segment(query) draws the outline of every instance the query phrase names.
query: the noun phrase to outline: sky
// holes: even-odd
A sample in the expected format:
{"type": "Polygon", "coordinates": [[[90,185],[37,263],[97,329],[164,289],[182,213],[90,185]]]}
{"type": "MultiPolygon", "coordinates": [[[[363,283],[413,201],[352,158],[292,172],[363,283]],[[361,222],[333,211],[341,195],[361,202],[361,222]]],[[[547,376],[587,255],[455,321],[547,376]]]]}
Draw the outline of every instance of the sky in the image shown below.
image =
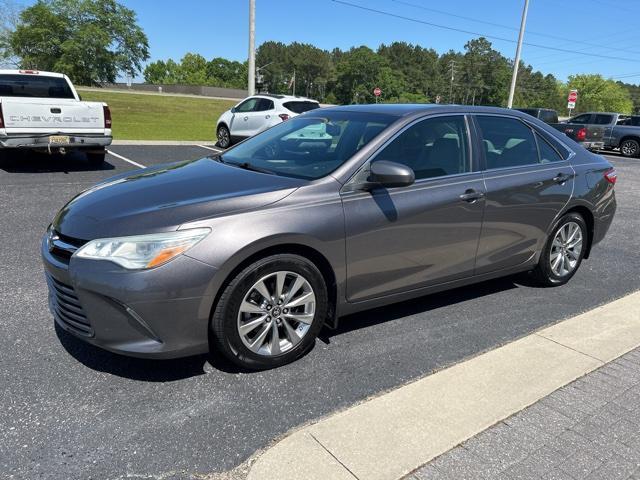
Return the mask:
{"type": "MultiPolygon", "coordinates": [[[[514,58],[524,0],[308,0],[256,0],[256,46],[267,40],[310,43],[324,49],[343,48],[365,45],[375,49],[382,43],[404,41],[434,49],[440,53],[450,50],[462,51],[465,43],[479,34],[500,38],[489,38],[495,48],[509,58],[514,58]],[[367,8],[388,13],[382,15],[367,8]]],[[[597,73],[632,83],[640,83],[640,32],[634,19],[640,15],[640,0],[530,0],[522,57],[524,62],[545,73],[551,73],[562,80],[575,73],[597,73]],[[566,51],[551,50],[545,46],[566,51]]],[[[218,56],[241,61],[246,60],[248,48],[248,0],[119,0],[137,13],[140,24],[149,38],[151,61],[172,58],[177,61],[187,52],[201,53],[207,60],[218,56]]]]}

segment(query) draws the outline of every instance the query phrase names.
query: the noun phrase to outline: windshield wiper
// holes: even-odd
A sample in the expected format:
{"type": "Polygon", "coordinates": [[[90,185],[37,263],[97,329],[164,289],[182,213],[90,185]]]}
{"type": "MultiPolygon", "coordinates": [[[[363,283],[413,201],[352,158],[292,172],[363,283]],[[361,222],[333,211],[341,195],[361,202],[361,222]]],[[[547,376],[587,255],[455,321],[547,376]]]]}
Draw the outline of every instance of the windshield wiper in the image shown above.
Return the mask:
{"type": "Polygon", "coordinates": [[[215,155],[215,156],[208,157],[212,159],[217,162],[251,171],[268,174],[275,175],[273,171],[266,169],[253,165],[248,162],[243,162],[239,163],[226,161],[222,155],[215,155]]]}
{"type": "Polygon", "coordinates": [[[272,175],[275,174],[273,171],[259,167],[253,165],[248,162],[236,163],[230,162],[226,162],[227,164],[235,166],[243,169],[272,175]]]}

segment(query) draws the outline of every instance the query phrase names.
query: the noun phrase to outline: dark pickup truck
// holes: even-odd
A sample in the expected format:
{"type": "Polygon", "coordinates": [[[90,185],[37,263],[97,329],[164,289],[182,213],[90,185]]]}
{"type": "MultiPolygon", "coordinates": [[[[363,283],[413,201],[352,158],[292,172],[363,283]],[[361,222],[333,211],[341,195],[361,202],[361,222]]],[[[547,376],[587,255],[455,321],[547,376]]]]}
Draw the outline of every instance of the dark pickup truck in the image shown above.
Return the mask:
{"type": "Polygon", "coordinates": [[[551,109],[537,108],[517,108],[515,109],[539,119],[560,131],[564,133],[569,137],[580,144],[587,149],[595,151],[604,148],[604,143],[603,138],[606,130],[600,126],[587,125],[581,126],[564,123],[558,123],[558,116],[556,111],[551,109]]]}
{"type": "Polygon", "coordinates": [[[565,122],[552,125],[561,131],[565,128],[578,131],[583,128],[587,129],[596,128],[602,129],[602,148],[608,150],[619,149],[622,155],[626,157],[640,157],[640,122],[638,116],[632,116],[609,112],[590,112],[575,116],[565,122]]]}

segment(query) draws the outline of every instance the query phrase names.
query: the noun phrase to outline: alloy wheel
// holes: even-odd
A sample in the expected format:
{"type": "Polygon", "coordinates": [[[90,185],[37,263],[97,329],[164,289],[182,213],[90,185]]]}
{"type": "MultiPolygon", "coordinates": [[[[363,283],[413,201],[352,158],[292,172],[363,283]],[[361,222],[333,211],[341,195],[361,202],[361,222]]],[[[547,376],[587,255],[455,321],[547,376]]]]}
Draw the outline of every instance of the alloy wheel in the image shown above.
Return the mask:
{"type": "Polygon", "coordinates": [[[635,156],[638,154],[638,143],[635,143],[637,142],[630,140],[626,140],[621,146],[621,151],[624,155],[628,157],[635,156]]]}
{"type": "Polygon", "coordinates": [[[218,129],[218,142],[219,146],[223,148],[227,148],[229,146],[230,142],[230,136],[229,131],[224,127],[222,127],[218,129]]]}
{"type": "Polygon", "coordinates": [[[559,277],[563,277],[572,273],[575,269],[579,261],[583,246],[583,235],[581,227],[575,222],[571,221],[561,226],[557,232],[552,243],[549,259],[552,273],[559,277]]]}
{"type": "Polygon", "coordinates": [[[308,280],[298,273],[287,271],[278,271],[269,274],[257,281],[246,293],[240,306],[237,319],[237,326],[239,335],[244,345],[254,353],[265,356],[276,356],[286,352],[297,346],[309,330],[314,319],[316,306],[315,294],[308,280]]]}

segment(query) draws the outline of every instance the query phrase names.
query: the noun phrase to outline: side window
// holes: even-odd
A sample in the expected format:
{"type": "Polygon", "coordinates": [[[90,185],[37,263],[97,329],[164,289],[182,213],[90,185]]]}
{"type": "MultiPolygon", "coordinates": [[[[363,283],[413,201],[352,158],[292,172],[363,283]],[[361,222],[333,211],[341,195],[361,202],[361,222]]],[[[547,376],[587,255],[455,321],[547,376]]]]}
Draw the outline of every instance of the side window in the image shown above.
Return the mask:
{"type": "Polygon", "coordinates": [[[432,178],[468,172],[470,168],[466,123],[463,116],[451,116],[449,117],[440,117],[424,120],[410,127],[399,135],[376,156],[376,160],[385,160],[392,161],[406,165],[414,170],[416,179],[432,178]]]}
{"type": "Polygon", "coordinates": [[[260,99],[258,98],[250,98],[245,101],[236,107],[236,112],[244,113],[248,112],[257,111],[255,110],[260,99]]]}
{"type": "Polygon", "coordinates": [[[273,101],[267,99],[261,98],[258,103],[257,107],[254,111],[266,111],[271,110],[275,107],[273,101]]]}
{"type": "Polygon", "coordinates": [[[536,136],[539,152],[539,159],[542,164],[553,162],[562,161],[563,159],[553,147],[540,135],[536,133],[535,136],[536,136]]]}
{"type": "Polygon", "coordinates": [[[591,114],[583,114],[570,119],[568,123],[581,124],[587,124],[590,122],[591,114]]]}
{"type": "Polygon", "coordinates": [[[631,125],[631,117],[620,115],[617,120],[616,125],[631,125]]]}
{"type": "Polygon", "coordinates": [[[607,125],[612,123],[613,119],[612,115],[597,114],[594,116],[594,120],[593,122],[594,124],[603,125],[607,125]]]}
{"type": "Polygon", "coordinates": [[[486,168],[490,169],[523,166],[539,163],[537,147],[532,130],[523,123],[517,119],[495,116],[477,116],[476,118],[481,131],[486,160],[486,168]]]}

